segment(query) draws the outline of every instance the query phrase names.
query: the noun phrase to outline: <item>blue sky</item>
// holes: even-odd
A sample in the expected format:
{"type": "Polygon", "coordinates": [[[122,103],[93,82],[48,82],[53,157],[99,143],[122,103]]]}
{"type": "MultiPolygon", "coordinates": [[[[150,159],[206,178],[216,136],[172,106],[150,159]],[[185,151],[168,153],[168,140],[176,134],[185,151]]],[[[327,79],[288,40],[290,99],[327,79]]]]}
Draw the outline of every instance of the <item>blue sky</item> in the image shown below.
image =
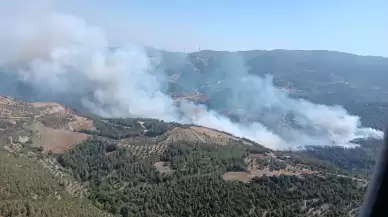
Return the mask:
{"type": "Polygon", "coordinates": [[[272,0],[268,1],[260,0],[191,0],[95,0],[59,0],[58,7],[61,11],[70,12],[85,19],[89,23],[101,26],[107,31],[110,39],[117,42],[130,41],[169,50],[182,51],[193,51],[198,50],[199,46],[203,49],[226,50],[278,49],[320,49],[342,51],[365,55],[375,55],[388,56],[388,0],[372,0],[368,1],[356,0],[272,0]]]}

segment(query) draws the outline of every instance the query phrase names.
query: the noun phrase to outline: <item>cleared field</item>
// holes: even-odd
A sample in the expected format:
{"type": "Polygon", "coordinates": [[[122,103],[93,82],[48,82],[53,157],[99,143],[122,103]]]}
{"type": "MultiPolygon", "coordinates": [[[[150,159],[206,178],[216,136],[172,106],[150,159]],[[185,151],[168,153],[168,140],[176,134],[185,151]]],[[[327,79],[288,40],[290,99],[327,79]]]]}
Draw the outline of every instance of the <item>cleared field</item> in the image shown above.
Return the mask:
{"type": "Polygon", "coordinates": [[[82,133],[73,132],[61,129],[54,129],[46,127],[42,126],[44,127],[40,127],[39,132],[40,137],[37,142],[37,143],[41,145],[45,151],[50,151],[57,154],[62,153],[69,149],[76,144],[77,144],[89,138],[89,135],[82,133]]]}
{"type": "Polygon", "coordinates": [[[157,170],[162,173],[169,173],[173,172],[173,171],[170,167],[168,162],[160,161],[157,162],[156,161],[154,165],[157,170]]]}
{"type": "Polygon", "coordinates": [[[199,134],[204,136],[208,138],[210,140],[209,142],[224,144],[228,144],[230,141],[231,140],[237,141],[241,141],[246,145],[252,145],[252,144],[246,141],[231,135],[212,129],[204,127],[194,126],[192,126],[191,129],[192,129],[199,134]]]}
{"type": "Polygon", "coordinates": [[[252,178],[256,177],[269,176],[278,176],[282,175],[297,176],[301,178],[305,175],[310,174],[317,173],[317,171],[313,171],[309,169],[302,167],[298,165],[293,165],[285,164],[282,160],[278,159],[270,154],[253,154],[245,159],[245,162],[247,167],[247,171],[235,172],[227,172],[222,175],[222,179],[230,181],[236,181],[249,182],[252,178]],[[277,168],[274,164],[280,165],[284,164],[284,167],[277,168]]]}

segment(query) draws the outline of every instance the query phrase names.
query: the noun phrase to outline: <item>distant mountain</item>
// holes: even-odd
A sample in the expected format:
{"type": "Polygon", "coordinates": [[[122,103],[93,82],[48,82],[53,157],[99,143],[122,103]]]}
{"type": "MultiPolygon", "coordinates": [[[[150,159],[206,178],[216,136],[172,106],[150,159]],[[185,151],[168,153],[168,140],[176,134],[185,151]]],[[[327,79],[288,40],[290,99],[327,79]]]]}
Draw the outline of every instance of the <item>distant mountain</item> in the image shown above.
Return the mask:
{"type": "Polygon", "coordinates": [[[225,87],[229,85],[216,84],[228,76],[233,78],[233,73],[241,75],[241,70],[250,74],[263,76],[267,74],[272,75],[276,86],[287,91],[292,96],[307,99],[315,103],[330,105],[342,105],[353,114],[361,116],[362,120],[370,126],[382,128],[387,117],[384,110],[388,101],[388,88],[384,82],[388,76],[388,58],[369,56],[361,56],[345,53],[329,51],[274,50],[270,51],[258,50],[235,52],[202,50],[198,52],[188,54],[163,52],[161,56],[161,64],[170,75],[176,79],[170,86],[170,92],[182,92],[195,94],[196,90],[211,98],[208,104],[219,109],[227,109],[228,105],[222,105],[226,100],[222,98],[231,97],[225,87]],[[378,109],[380,110],[374,122],[370,124],[370,116],[378,109]],[[237,68],[236,63],[240,64],[237,68]]]}
{"type": "MultiPolygon", "coordinates": [[[[300,89],[300,91],[293,94],[296,96],[302,96],[314,102],[328,104],[343,104],[344,101],[352,100],[356,100],[365,102],[388,101],[388,88],[383,81],[388,75],[388,58],[367,56],[359,56],[351,54],[329,51],[304,51],[282,50],[265,51],[255,50],[253,51],[244,51],[234,53],[240,55],[246,66],[249,73],[263,76],[266,74],[272,74],[277,85],[283,87],[300,89]]],[[[189,54],[189,61],[193,63],[200,72],[211,72],[212,69],[205,68],[205,65],[220,58],[228,52],[210,51],[202,51],[189,54]]]]}
{"type": "MultiPolygon", "coordinates": [[[[198,101],[218,110],[234,113],[240,109],[233,103],[226,103],[232,96],[229,89],[233,86],[233,80],[246,73],[259,76],[271,75],[276,86],[286,91],[292,96],[307,99],[312,102],[330,105],[338,104],[343,106],[353,114],[361,116],[362,120],[372,127],[383,128],[381,119],[388,118],[383,109],[388,101],[388,88],[385,84],[388,72],[388,58],[368,56],[360,56],[346,53],[327,51],[271,50],[273,51],[258,50],[235,52],[205,50],[188,54],[184,53],[161,51],[149,48],[147,52],[152,62],[158,65],[157,69],[162,70],[168,74],[168,83],[163,83],[163,90],[171,95],[176,99],[183,98],[198,101]],[[370,123],[369,116],[379,108],[379,113],[377,122],[370,123]]],[[[83,108],[78,102],[64,93],[60,97],[52,95],[45,90],[43,91],[35,89],[26,82],[22,81],[14,75],[5,73],[0,68],[0,94],[12,96],[27,100],[59,101],[77,108],[83,108]]]]}
{"type": "MultiPolygon", "coordinates": [[[[307,134],[314,136],[322,132],[315,132],[309,124],[306,128],[296,121],[298,117],[296,109],[289,109],[289,105],[279,106],[270,99],[278,99],[278,93],[274,93],[272,82],[280,90],[295,99],[302,98],[307,99],[312,102],[328,105],[337,104],[344,107],[351,114],[360,116],[363,126],[383,129],[388,118],[387,108],[388,102],[387,96],[388,92],[387,88],[384,84],[388,67],[388,58],[364,56],[360,56],[344,53],[328,51],[297,51],[283,50],[263,51],[259,50],[235,52],[205,50],[188,54],[184,53],[153,50],[149,49],[148,54],[151,67],[150,73],[156,77],[135,76],[135,85],[131,85],[127,90],[125,83],[131,84],[130,76],[123,76],[121,72],[117,74],[118,78],[108,79],[98,75],[97,82],[92,74],[84,75],[84,79],[70,78],[74,74],[82,74],[82,72],[64,74],[66,75],[63,86],[67,87],[66,91],[60,90],[55,91],[56,85],[46,85],[43,78],[38,84],[31,83],[9,70],[5,73],[0,73],[0,94],[12,96],[25,100],[34,101],[53,101],[65,104],[84,112],[88,112],[84,102],[97,102],[98,109],[106,107],[124,111],[124,116],[128,115],[128,106],[127,101],[142,102],[135,97],[143,95],[136,88],[144,89],[146,93],[144,98],[151,98],[156,94],[151,92],[156,88],[165,94],[168,101],[160,104],[178,104],[182,99],[196,102],[207,106],[218,114],[229,117],[233,122],[243,122],[247,124],[258,121],[275,133],[289,141],[292,135],[285,135],[287,130],[291,128],[297,130],[302,128],[307,134]],[[117,84],[115,80],[120,81],[119,89],[114,89],[117,84]],[[265,77],[267,75],[273,76],[272,80],[265,77]],[[127,96],[125,92],[137,94],[127,96]],[[101,98],[101,91],[105,96],[101,98]],[[116,94],[110,98],[109,94],[116,94]],[[156,84],[151,87],[147,84],[156,84]]],[[[60,87],[62,79],[51,79],[56,82],[46,81],[52,83],[58,82],[60,87]]],[[[201,110],[195,109],[190,111],[189,119],[192,113],[196,114],[201,110]]],[[[141,114],[142,117],[151,117],[146,114],[141,114]]],[[[123,63],[131,66],[135,63],[123,63]]],[[[328,146],[332,141],[325,142],[328,146]]]]}

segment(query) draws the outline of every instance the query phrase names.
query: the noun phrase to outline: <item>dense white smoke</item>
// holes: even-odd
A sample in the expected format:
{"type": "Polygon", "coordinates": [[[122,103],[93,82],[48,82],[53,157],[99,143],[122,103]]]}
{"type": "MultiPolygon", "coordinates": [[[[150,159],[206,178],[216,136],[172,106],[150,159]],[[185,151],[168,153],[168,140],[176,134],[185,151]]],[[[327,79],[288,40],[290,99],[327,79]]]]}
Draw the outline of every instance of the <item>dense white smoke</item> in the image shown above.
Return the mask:
{"type": "Polygon", "coordinates": [[[260,77],[236,72],[242,69],[237,63],[228,68],[236,71],[227,76],[224,84],[233,90],[234,84],[228,82],[239,82],[238,93],[245,93],[242,97],[232,93],[230,102],[244,105],[249,102],[250,110],[266,112],[263,116],[263,122],[244,123],[234,123],[227,117],[207,108],[206,106],[183,100],[177,103],[164,91],[168,80],[166,73],[158,65],[160,59],[150,59],[142,47],[130,44],[114,49],[110,47],[104,31],[99,28],[87,25],[83,20],[73,16],[57,12],[49,4],[40,5],[38,1],[30,1],[31,4],[24,4],[18,0],[13,3],[2,1],[0,5],[0,68],[8,74],[32,86],[50,99],[65,100],[82,106],[99,115],[110,117],[114,116],[119,117],[133,116],[154,118],[185,123],[192,123],[229,132],[241,137],[246,137],[273,149],[293,148],[308,145],[350,145],[350,141],[357,138],[381,138],[382,132],[367,128],[362,128],[358,117],[349,115],[342,107],[330,107],[323,105],[317,105],[304,100],[294,99],[275,88],[270,77],[260,77]],[[282,118],[287,114],[293,114],[293,125],[271,126],[271,120],[282,118]]]}

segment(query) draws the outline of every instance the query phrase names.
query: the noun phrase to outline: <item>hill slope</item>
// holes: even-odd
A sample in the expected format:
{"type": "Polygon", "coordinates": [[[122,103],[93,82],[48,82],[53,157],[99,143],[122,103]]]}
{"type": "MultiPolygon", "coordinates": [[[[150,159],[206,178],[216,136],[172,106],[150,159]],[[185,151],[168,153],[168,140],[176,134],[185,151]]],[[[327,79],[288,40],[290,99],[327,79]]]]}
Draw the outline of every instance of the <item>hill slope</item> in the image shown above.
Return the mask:
{"type": "Polygon", "coordinates": [[[88,200],[80,198],[83,188],[72,178],[66,179],[65,175],[57,169],[50,159],[43,151],[58,153],[87,138],[71,131],[77,129],[77,126],[85,119],[72,119],[80,116],[73,115],[61,105],[54,103],[28,103],[7,97],[0,97],[0,202],[0,215],[5,217],[12,216],[86,216],[112,216],[94,207],[88,200]]]}
{"type": "Polygon", "coordinates": [[[275,152],[251,141],[222,132],[198,126],[169,123],[153,119],[104,119],[84,116],[64,106],[54,103],[29,103],[2,96],[1,101],[1,153],[2,167],[0,174],[3,178],[3,199],[0,203],[0,214],[4,216],[28,216],[31,207],[41,214],[35,216],[48,216],[55,210],[59,210],[68,216],[107,215],[97,209],[123,216],[279,216],[288,215],[311,216],[354,216],[361,201],[367,181],[355,175],[337,168],[330,163],[297,153],[275,152]],[[14,180],[18,180],[20,189],[9,185],[14,180]],[[54,135],[59,140],[55,141],[51,139],[54,135]],[[95,206],[89,206],[87,199],[95,206]],[[10,202],[16,206],[9,206],[10,202]]]}
{"type": "Polygon", "coordinates": [[[0,147],[0,215],[5,217],[12,216],[32,216],[36,217],[47,216],[86,216],[110,216],[93,206],[87,200],[74,197],[65,191],[64,184],[64,180],[58,178],[49,172],[35,159],[31,159],[24,155],[19,155],[11,154],[4,149],[4,147],[0,147]]]}

